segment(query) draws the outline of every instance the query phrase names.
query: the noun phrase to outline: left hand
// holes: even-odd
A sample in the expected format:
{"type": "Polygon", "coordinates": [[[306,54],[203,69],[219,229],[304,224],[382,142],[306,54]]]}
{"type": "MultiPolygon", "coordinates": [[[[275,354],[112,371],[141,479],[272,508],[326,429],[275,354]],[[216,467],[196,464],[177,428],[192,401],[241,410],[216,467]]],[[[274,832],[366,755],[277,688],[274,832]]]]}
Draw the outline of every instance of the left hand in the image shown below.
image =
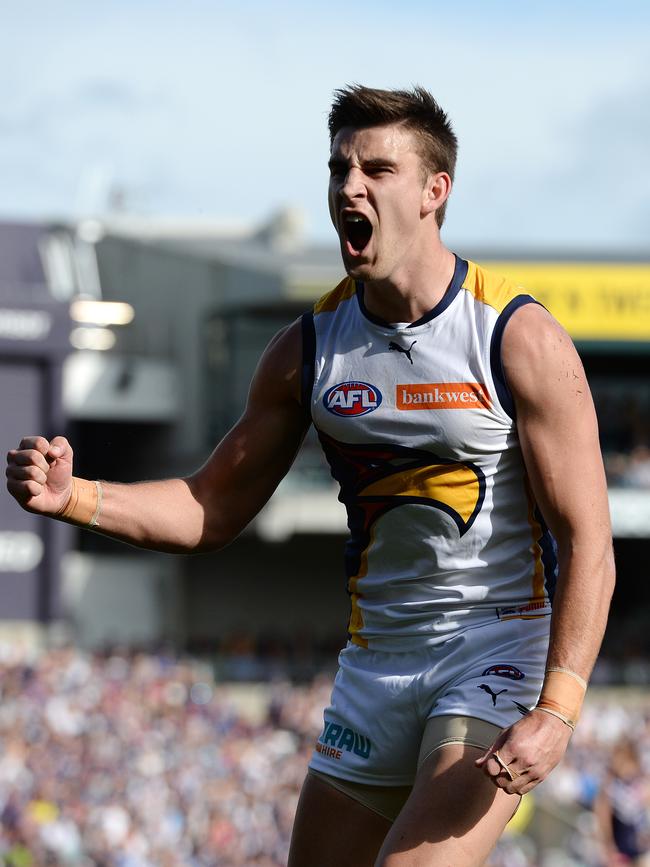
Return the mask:
{"type": "Polygon", "coordinates": [[[481,768],[497,787],[509,794],[524,795],[540,783],[561,760],[565,752],[572,733],[571,728],[559,719],[540,710],[533,709],[524,717],[501,733],[483,756],[476,760],[476,767],[481,768]],[[494,757],[497,751],[503,765],[494,757]]]}

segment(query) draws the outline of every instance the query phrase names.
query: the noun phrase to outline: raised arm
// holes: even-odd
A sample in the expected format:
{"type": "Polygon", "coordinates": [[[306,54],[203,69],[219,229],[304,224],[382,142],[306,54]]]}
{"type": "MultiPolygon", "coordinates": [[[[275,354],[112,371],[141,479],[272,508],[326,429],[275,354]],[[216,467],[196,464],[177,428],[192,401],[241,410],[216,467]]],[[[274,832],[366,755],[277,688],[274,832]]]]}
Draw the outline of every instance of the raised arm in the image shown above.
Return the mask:
{"type": "MultiPolygon", "coordinates": [[[[273,338],[262,357],[251,384],[246,410],[242,417],[216,448],[204,466],[188,478],[131,484],[101,483],[102,499],[95,531],[142,547],[171,552],[193,552],[217,549],[233,540],[265,504],[291,465],[308,427],[308,419],[300,404],[301,338],[300,323],[296,322],[273,338]]],[[[7,488],[26,511],[62,519],[73,493],[72,450],[65,438],[28,437],[8,453],[7,488]]]]}
{"type": "MultiPolygon", "coordinates": [[[[614,566],[606,483],[599,444],[596,415],[583,367],[569,336],[544,308],[531,304],[518,309],[506,327],[502,345],[503,368],[516,406],[517,427],[526,468],[537,503],[558,545],[559,574],[553,608],[547,669],[562,669],[563,687],[580,694],[579,680],[588,681],[601,644],[614,585],[614,566]]],[[[523,793],[543,779],[562,757],[572,731],[568,723],[553,715],[554,703],[547,703],[547,711],[535,709],[505,733],[496,749],[516,769],[530,769],[512,782],[505,782],[503,789],[523,793]]],[[[482,761],[492,777],[499,771],[495,760],[487,763],[487,754],[482,761]]],[[[557,673],[546,676],[544,690],[548,692],[550,681],[557,673]]]]}

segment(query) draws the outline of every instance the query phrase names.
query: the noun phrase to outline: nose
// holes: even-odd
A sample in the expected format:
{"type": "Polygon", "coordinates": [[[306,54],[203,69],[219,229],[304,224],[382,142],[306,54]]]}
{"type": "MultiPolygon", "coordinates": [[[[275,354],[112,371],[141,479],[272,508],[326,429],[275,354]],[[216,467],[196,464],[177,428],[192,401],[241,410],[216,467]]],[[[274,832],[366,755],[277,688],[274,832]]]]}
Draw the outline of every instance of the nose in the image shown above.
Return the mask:
{"type": "Polygon", "coordinates": [[[366,191],[363,173],[360,168],[353,166],[350,167],[341,184],[339,192],[340,196],[345,200],[351,201],[360,197],[365,197],[366,191]]]}

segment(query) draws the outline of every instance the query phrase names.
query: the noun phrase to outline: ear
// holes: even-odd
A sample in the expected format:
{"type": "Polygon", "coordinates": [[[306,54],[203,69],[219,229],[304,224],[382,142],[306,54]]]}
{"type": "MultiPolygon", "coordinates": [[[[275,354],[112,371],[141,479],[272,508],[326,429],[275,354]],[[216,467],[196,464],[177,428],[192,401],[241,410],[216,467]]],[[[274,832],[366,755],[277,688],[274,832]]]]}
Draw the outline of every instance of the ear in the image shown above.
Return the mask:
{"type": "Polygon", "coordinates": [[[444,172],[438,172],[427,176],[426,182],[422,192],[421,217],[433,213],[441,207],[450,195],[452,186],[452,182],[448,173],[444,172]]]}

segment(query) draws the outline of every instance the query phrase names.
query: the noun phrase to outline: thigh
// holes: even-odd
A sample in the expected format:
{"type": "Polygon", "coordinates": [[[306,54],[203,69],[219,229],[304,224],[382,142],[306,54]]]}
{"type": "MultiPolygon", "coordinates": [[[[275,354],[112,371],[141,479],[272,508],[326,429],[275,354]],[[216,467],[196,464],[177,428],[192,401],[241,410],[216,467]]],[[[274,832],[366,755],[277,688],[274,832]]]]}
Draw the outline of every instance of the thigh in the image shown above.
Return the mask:
{"type": "Polygon", "coordinates": [[[298,805],[292,837],[288,867],[364,867],[373,867],[380,847],[390,827],[390,821],[342,792],[308,773],[304,783],[298,805]]]}
{"type": "Polygon", "coordinates": [[[423,763],[418,771],[412,792],[402,811],[386,837],[376,861],[376,867],[440,867],[447,864],[456,867],[478,867],[483,864],[518,805],[520,799],[497,788],[473,763],[484,752],[477,748],[462,744],[450,744],[435,751],[423,763]]]}

